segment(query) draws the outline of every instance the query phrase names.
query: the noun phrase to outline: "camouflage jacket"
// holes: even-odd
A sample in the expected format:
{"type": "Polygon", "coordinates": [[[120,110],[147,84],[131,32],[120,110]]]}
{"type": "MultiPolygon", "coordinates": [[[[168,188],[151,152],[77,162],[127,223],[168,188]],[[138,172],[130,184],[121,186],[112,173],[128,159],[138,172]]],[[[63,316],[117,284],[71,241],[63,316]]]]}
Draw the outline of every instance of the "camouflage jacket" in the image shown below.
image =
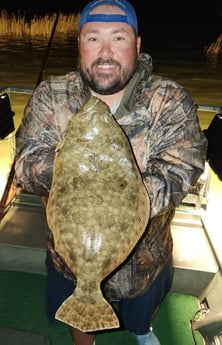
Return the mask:
{"type": "MultiPolygon", "coordinates": [[[[176,207],[196,182],[204,168],[206,152],[206,139],[200,128],[195,104],[184,88],[172,81],[152,75],[152,64],[151,57],[147,54],[141,54],[138,66],[135,74],[128,85],[120,104],[114,116],[117,120],[129,138],[151,201],[151,216],[146,232],[126,261],[106,280],[104,287],[107,298],[113,300],[136,297],[142,294],[146,291],[172,255],[172,240],[170,226],[176,207]]],[[[71,72],[64,76],[51,77],[38,86],[31,97],[26,107],[22,123],[16,134],[17,153],[16,162],[16,182],[26,190],[42,196],[48,195],[52,178],[54,156],[56,147],[65,134],[68,121],[81,107],[89,97],[89,91],[77,72],[71,72]]],[[[62,258],[54,251],[52,234],[48,230],[48,248],[57,269],[63,272],[66,277],[75,279],[64,264],[62,258]]]]}

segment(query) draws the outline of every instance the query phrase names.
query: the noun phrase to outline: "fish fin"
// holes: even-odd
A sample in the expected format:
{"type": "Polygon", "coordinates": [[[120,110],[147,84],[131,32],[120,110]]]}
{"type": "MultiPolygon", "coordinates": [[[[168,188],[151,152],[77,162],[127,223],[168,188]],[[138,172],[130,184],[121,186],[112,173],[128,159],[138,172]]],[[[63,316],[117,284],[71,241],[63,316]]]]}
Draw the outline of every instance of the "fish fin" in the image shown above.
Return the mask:
{"type": "Polygon", "coordinates": [[[101,330],[115,328],[119,328],[119,321],[113,309],[109,303],[105,299],[102,295],[96,297],[96,301],[92,303],[88,302],[92,299],[89,297],[87,302],[82,296],[81,298],[77,297],[74,290],[74,293],[64,301],[57,311],[55,317],[56,319],[65,323],[72,327],[76,328],[84,332],[88,332],[101,330]]]}
{"type": "Polygon", "coordinates": [[[142,183],[139,189],[136,205],[137,209],[135,220],[136,228],[143,228],[145,232],[145,230],[149,221],[151,209],[150,204],[150,200],[147,189],[146,188],[142,183]],[[137,225],[140,224],[140,226],[137,225]],[[142,223],[142,227],[141,225],[142,223]]]}

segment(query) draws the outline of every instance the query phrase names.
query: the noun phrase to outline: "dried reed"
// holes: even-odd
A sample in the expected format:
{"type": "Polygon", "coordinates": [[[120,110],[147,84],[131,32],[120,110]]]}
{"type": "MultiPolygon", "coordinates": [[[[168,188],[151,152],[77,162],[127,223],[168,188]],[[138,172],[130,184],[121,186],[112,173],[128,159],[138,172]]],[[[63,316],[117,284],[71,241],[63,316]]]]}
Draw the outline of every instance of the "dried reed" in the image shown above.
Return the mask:
{"type": "MultiPolygon", "coordinates": [[[[12,15],[8,14],[6,10],[2,10],[0,14],[0,36],[10,36],[25,37],[29,36],[30,38],[35,37],[49,37],[55,20],[56,14],[48,14],[43,17],[34,16],[29,23],[25,17],[19,14],[17,15],[12,15]]],[[[58,22],[56,30],[57,33],[68,35],[70,34],[75,35],[77,34],[77,27],[79,18],[79,14],[73,14],[65,15],[60,13],[58,22]]]]}

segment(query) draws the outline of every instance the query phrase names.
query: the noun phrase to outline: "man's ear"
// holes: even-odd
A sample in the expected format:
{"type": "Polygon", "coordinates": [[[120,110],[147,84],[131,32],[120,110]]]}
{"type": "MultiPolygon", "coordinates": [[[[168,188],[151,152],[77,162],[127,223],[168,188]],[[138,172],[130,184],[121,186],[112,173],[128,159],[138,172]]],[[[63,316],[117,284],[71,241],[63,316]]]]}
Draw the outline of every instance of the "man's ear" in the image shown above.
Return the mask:
{"type": "Polygon", "coordinates": [[[137,54],[139,57],[141,45],[141,37],[139,36],[137,36],[137,43],[136,41],[137,49],[137,54]]]}

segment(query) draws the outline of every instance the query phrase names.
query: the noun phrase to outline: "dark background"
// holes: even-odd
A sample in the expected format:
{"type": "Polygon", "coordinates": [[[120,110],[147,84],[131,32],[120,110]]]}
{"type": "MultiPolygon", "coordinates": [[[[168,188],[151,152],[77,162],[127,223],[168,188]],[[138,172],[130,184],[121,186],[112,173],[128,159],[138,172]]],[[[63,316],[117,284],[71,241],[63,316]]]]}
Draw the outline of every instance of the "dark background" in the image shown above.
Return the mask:
{"type": "MultiPolygon", "coordinates": [[[[197,40],[202,44],[211,41],[215,41],[218,36],[222,33],[222,0],[173,0],[169,1],[157,0],[130,0],[135,8],[138,16],[139,26],[139,31],[141,35],[146,35],[147,39],[155,38],[161,40],[168,39],[177,39],[189,41],[197,40]]],[[[40,0],[7,0],[1,1],[0,10],[5,9],[10,13],[16,14],[19,13],[26,16],[27,20],[31,19],[35,15],[42,15],[59,11],[66,14],[71,13],[77,13],[90,1],[82,0],[44,0],[44,3],[40,0]]]]}

